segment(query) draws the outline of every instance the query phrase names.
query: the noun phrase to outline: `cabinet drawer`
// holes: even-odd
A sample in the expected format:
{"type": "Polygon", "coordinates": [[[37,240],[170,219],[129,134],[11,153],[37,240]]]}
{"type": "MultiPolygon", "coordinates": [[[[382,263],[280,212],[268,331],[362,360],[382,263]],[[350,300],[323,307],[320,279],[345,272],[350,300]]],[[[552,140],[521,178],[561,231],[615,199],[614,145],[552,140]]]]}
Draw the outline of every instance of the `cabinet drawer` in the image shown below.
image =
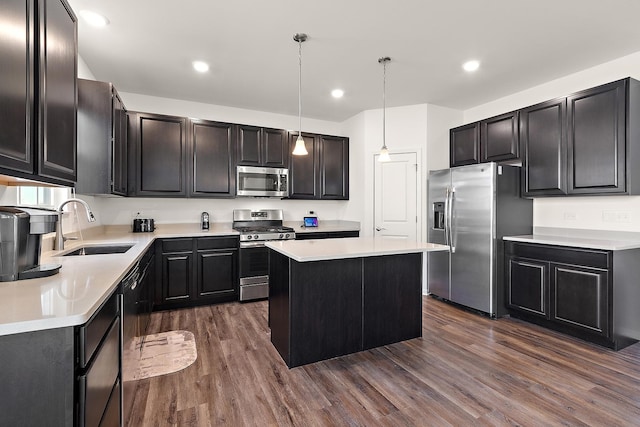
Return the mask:
{"type": "Polygon", "coordinates": [[[539,244],[526,244],[510,242],[507,241],[505,245],[505,252],[519,257],[542,260],[554,263],[571,264],[606,269],[610,268],[610,253],[607,251],[595,250],[539,244]]]}
{"type": "Polygon", "coordinates": [[[121,384],[119,380],[113,389],[105,410],[104,414],[100,423],[100,427],[120,427],[120,402],[121,384]]]}
{"type": "Polygon", "coordinates": [[[120,355],[119,336],[120,323],[118,319],[113,324],[104,342],[96,354],[96,356],[86,373],[79,377],[79,382],[78,386],[79,394],[79,425],[88,427],[99,426],[100,422],[107,407],[115,384],[119,375],[119,353],[120,355]]]}
{"type": "Polygon", "coordinates": [[[196,238],[196,247],[198,250],[213,249],[233,249],[239,246],[239,237],[212,237],[208,238],[196,238]]]}
{"type": "Polygon", "coordinates": [[[193,248],[193,239],[189,238],[182,238],[178,239],[162,239],[162,252],[165,253],[172,252],[191,251],[193,248]]]}
{"type": "Polygon", "coordinates": [[[114,292],[97,312],[91,318],[87,323],[79,327],[77,336],[78,362],[81,368],[85,368],[92,357],[109,328],[118,313],[118,293],[114,292]]]}

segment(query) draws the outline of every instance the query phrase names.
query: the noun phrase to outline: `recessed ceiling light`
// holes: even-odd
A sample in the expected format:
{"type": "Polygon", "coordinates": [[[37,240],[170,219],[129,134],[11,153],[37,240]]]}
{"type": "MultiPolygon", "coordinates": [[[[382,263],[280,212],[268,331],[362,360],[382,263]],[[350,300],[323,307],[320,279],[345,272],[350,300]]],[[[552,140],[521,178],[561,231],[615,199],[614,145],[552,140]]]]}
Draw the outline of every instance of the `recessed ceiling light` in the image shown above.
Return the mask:
{"type": "Polygon", "coordinates": [[[331,95],[335,98],[339,98],[343,97],[344,93],[344,91],[340,89],[334,89],[333,91],[332,89],[331,95]]]}
{"type": "Polygon", "coordinates": [[[84,10],[80,11],[81,17],[90,25],[96,27],[104,27],[108,25],[109,21],[107,18],[100,14],[89,10],[84,10]]]}
{"type": "Polygon", "coordinates": [[[468,72],[473,72],[477,70],[479,68],[480,62],[476,60],[472,60],[468,61],[463,64],[463,69],[468,72]]]}
{"type": "Polygon", "coordinates": [[[208,71],[209,70],[209,66],[206,62],[200,61],[194,61],[192,64],[194,69],[199,72],[202,73],[204,73],[208,71]]]}

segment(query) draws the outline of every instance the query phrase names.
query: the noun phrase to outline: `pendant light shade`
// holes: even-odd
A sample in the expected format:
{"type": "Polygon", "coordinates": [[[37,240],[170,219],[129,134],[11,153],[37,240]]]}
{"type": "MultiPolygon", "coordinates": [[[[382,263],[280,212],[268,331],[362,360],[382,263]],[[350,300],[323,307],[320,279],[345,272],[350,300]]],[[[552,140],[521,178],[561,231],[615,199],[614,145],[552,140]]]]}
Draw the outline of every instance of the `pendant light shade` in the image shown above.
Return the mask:
{"type": "Polygon", "coordinates": [[[391,57],[382,57],[377,60],[383,65],[383,107],[382,111],[383,115],[382,130],[382,138],[383,144],[380,151],[378,159],[379,162],[386,162],[390,161],[389,151],[386,145],[386,64],[391,61],[391,57]]]}
{"type": "Polygon", "coordinates": [[[301,94],[302,70],[302,43],[307,40],[307,35],[303,33],[297,33],[293,36],[293,40],[298,43],[299,51],[299,83],[298,98],[299,126],[299,131],[298,135],[292,155],[308,155],[304,140],[301,134],[301,108],[302,104],[301,100],[302,92],[301,94]]]}

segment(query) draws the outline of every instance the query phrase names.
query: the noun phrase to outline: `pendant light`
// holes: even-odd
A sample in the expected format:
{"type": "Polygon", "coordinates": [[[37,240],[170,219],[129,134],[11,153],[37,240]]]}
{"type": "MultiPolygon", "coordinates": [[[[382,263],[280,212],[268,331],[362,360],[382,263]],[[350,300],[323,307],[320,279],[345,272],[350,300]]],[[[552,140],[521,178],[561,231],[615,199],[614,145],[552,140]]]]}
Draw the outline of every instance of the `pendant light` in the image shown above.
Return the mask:
{"type": "Polygon", "coordinates": [[[386,162],[390,161],[389,151],[386,145],[386,64],[391,61],[391,57],[382,57],[377,60],[383,65],[383,110],[382,108],[383,117],[382,130],[383,128],[382,137],[383,144],[380,151],[378,159],[379,162],[386,162]]]}
{"type": "Polygon", "coordinates": [[[299,51],[299,85],[298,96],[299,100],[298,104],[299,116],[299,131],[298,135],[292,155],[308,155],[308,152],[305,146],[305,143],[301,133],[301,97],[302,65],[302,53],[301,47],[303,42],[307,41],[307,34],[303,33],[297,33],[293,36],[293,40],[298,43],[299,51]]]}

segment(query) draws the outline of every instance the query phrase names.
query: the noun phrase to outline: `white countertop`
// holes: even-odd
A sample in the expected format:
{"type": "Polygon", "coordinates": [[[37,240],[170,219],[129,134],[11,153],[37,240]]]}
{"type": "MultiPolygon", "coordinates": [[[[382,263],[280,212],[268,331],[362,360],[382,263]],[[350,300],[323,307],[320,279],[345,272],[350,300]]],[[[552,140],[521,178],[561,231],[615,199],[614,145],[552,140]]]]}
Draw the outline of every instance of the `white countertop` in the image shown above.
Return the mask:
{"type": "Polygon", "coordinates": [[[503,240],[508,241],[512,241],[528,243],[553,245],[562,246],[616,251],[617,250],[624,250],[640,248],[640,240],[621,240],[609,239],[555,235],[533,234],[534,235],[510,236],[504,236],[503,240]]]}
{"type": "Polygon", "coordinates": [[[448,246],[430,243],[424,243],[398,239],[365,237],[367,238],[304,240],[272,241],[266,242],[266,246],[296,261],[300,262],[365,257],[434,251],[441,251],[448,250],[448,246]]]}
{"type": "Polygon", "coordinates": [[[83,242],[67,241],[64,251],[51,251],[42,253],[41,264],[62,264],[59,273],[49,277],[8,282],[0,282],[0,335],[5,335],[40,330],[79,325],[85,323],[115,289],[120,281],[156,238],[189,237],[201,237],[227,235],[238,235],[229,224],[220,224],[212,223],[210,231],[201,231],[198,224],[189,224],[157,225],[154,233],[131,233],[130,226],[114,227],[83,242]],[[113,243],[134,243],[133,247],[123,254],[116,254],[63,257],[59,255],[79,246],[96,244],[103,245],[113,243]]]}

